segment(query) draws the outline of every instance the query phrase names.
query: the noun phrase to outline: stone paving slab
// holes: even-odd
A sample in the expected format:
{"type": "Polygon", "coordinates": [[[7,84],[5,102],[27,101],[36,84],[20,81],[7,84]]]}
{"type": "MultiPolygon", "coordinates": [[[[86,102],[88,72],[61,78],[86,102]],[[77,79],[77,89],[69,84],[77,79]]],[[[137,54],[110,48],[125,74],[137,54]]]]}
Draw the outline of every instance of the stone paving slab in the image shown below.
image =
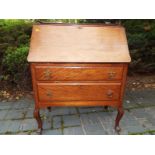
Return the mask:
{"type": "Polygon", "coordinates": [[[6,114],[7,116],[8,110],[1,110],[0,113],[0,120],[6,119],[5,118],[6,114]]]}
{"type": "Polygon", "coordinates": [[[81,124],[80,119],[78,115],[66,115],[68,116],[63,116],[63,126],[65,127],[72,126],[76,126],[81,124]]]}
{"type": "Polygon", "coordinates": [[[103,107],[80,107],[82,108],[77,108],[79,109],[79,113],[83,113],[94,112],[103,111],[103,107]]]}
{"type": "Polygon", "coordinates": [[[84,132],[82,127],[80,126],[75,126],[77,127],[72,127],[64,128],[63,134],[66,135],[84,135],[84,132]]]}
{"type": "Polygon", "coordinates": [[[51,116],[55,116],[56,114],[56,116],[61,115],[66,115],[67,114],[68,115],[73,114],[77,114],[76,108],[74,107],[53,107],[51,111],[51,116]]]}
{"type": "Polygon", "coordinates": [[[12,106],[12,102],[0,102],[0,110],[6,110],[11,109],[13,105],[12,106]]]}
{"type": "Polygon", "coordinates": [[[20,127],[22,120],[2,120],[4,121],[0,121],[0,134],[14,133],[15,131],[15,133],[20,131],[20,127]]]}
{"type": "Polygon", "coordinates": [[[53,124],[53,128],[55,129],[63,127],[62,126],[62,117],[60,116],[55,116],[57,117],[53,117],[53,123],[52,121],[53,124]]]}
{"type": "Polygon", "coordinates": [[[20,131],[26,131],[33,130],[37,130],[37,123],[35,119],[33,118],[29,119],[24,119],[21,123],[20,127],[20,131]]]}
{"type": "Polygon", "coordinates": [[[61,129],[55,129],[53,130],[43,130],[42,134],[45,135],[62,135],[62,133],[61,129]]]}
{"type": "Polygon", "coordinates": [[[15,109],[11,110],[9,110],[6,115],[4,119],[8,120],[9,118],[10,120],[17,119],[24,119],[24,117],[26,114],[27,110],[25,109],[15,110],[17,109],[13,110],[15,109]]]}
{"type": "MultiPolygon", "coordinates": [[[[105,111],[104,107],[53,107],[51,113],[47,109],[43,109],[40,111],[43,124],[43,130],[42,134],[47,135],[63,135],[61,134],[68,135],[115,135],[117,134],[114,129],[114,121],[117,113],[116,109],[109,107],[109,109],[105,111]]],[[[155,135],[155,90],[143,90],[141,91],[127,91],[125,95],[124,102],[125,113],[120,123],[122,129],[120,133],[118,133],[122,135],[132,134],[155,135]]],[[[15,102],[0,102],[0,134],[7,134],[30,135],[35,135],[39,134],[36,121],[33,117],[34,102],[33,99],[24,98],[15,102]]]]}
{"type": "Polygon", "coordinates": [[[51,129],[52,125],[52,119],[50,118],[46,118],[48,119],[44,119],[43,122],[43,129],[51,129]]]}
{"type": "Polygon", "coordinates": [[[100,124],[87,124],[83,126],[84,130],[84,133],[87,135],[106,135],[106,131],[104,130],[102,125],[100,124]]]}
{"type": "Polygon", "coordinates": [[[27,118],[32,118],[33,116],[33,114],[34,108],[28,108],[26,113],[25,116],[27,118]]]}

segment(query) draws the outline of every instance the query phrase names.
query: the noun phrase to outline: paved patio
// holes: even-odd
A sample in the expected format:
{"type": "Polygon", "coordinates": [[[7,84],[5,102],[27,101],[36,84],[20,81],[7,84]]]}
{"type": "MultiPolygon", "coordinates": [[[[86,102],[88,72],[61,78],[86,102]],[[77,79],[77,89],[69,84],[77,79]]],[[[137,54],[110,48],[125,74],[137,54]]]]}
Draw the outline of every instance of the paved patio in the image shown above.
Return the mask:
{"type": "MultiPolygon", "coordinates": [[[[47,135],[110,135],[117,134],[113,129],[114,122],[116,114],[116,110],[112,108],[106,111],[103,107],[78,107],[80,108],[72,107],[53,107],[51,112],[45,109],[41,111],[41,115],[43,122],[43,130],[42,134],[47,135]]],[[[125,114],[120,123],[122,130],[120,134],[124,135],[129,134],[136,134],[151,135],[155,134],[155,89],[153,90],[130,91],[126,91],[125,99],[124,100],[125,114]]],[[[14,102],[0,102],[0,134],[4,134],[33,135],[39,134],[36,121],[33,117],[34,102],[33,99],[28,98],[24,98],[14,102]]]]}

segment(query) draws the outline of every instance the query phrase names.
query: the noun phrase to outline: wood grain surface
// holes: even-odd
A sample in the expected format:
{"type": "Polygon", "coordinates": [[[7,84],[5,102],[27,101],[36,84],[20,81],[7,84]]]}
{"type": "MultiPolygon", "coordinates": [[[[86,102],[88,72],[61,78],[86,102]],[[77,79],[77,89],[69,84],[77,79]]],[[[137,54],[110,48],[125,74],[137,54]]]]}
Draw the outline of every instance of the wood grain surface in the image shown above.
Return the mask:
{"type": "Polygon", "coordinates": [[[97,66],[91,66],[83,67],[79,65],[75,67],[76,66],[60,66],[56,65],[54,66],[46,65],[47,66],[41,65],[36,65],[35,68],[36,76],[37,80],[42,81],[101,81],[106,80],[111,81],[116,80],[120,80],[122,79],[123,71],[123,66],[112,66],[110,67],[105,65],[101,66],[95,65],[97,66]]]}
{"type": "Polygon", "coordinates": [[[110,100],[118,100],[119,98],[120,92],[120,88],[121,84],[119,83],[113,83],[107,84],[109,83],[56,83],[58,84],[52,83],[39,83],[37,84],[38,88],[38,91],[39,101],[87,101],[110,100]]]}
{"type": "Polygon", "coordinates": [[[28,62],[130,62],[131,59],[129,53],[125,32],[124,28],[121,26],[113,26],[99,25],[101,26],[93,25],[65,25],[63,24],[58,26],[53,24],[48,24],[46,25],[34,25],[33,28],[31,40],[30,49],[28,57],[28,62]]]}

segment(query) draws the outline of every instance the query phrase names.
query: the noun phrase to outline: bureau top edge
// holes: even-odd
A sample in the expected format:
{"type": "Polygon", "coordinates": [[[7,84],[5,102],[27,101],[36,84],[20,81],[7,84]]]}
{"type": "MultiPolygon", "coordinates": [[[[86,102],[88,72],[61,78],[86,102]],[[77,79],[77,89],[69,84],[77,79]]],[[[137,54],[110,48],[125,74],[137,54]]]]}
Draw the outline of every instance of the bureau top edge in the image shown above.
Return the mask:
{"type": "Polygon", "coordinates": [[[78,23],[80,24],[70,23],[50,23],[46,22],[48,23],[35,23],[34,26],[36,25],[37,27],[37,25],[42,26],[47,26],[45,25],[50,26],[82,26],[86,27],[84,26],[89,27],[99,27],[97,26],[101,27],[99,26],[104,27],[102,26],[107,27],[109,27],[107,26],[114,27],[112,26],[117,27],[125,28],[121,25],[119,24],[114,24],[108,23],[110,24],[98,23],[99,24],[91,23],[80,23],[82,24],[78,23]]]}

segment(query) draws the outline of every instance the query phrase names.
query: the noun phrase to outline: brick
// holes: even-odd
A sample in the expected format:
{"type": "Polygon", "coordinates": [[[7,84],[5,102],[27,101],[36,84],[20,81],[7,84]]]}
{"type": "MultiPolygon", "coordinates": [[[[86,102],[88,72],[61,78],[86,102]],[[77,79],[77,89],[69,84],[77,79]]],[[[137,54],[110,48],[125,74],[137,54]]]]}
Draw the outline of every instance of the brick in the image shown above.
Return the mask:
{"type": "Polygon", "coordinates": [[[120,126],[137,126],[135,125],[139,124],[138,120],[135,119],[134,115],[126,111],[124,115],[120,121],[120,126]]]}
{"type": "Polygon", "coordinates": [[[5,118],[6,119],[23,119],[26,114],[26,110],[9,110],[5,118]]]}
{"type": "Polygon", "coordinates": [[[8,112],[8,110],[0,110],[0,120],[3,120],[7,114],[8,112]]]}
{"type": "Polygon", "coordinates": [[[98,115],[95,113],[91,113],[89,114],[83,114],[80,116],[82,124],[84,131],[85,134],[90,135],[105,135],[106,133],[106,132],[103,127],[99,119],[98,120],[98,115]]]}
{"type": "Polygon", "coordinates": [[[42,121],[43,125],[43,129],[50,129],[52,125],[52,123],[51,118],[47,118],[49,119],[45,119],[42,121]]]}
{"type": "Polygon", "coordinates": [[[98,119],[102,122],[114,122],[116,115],[116,111],[112,112],[101,112],[97,113],[98,117],[98,119]]]}
{"type": "Polygon", "coordinates": [[[0,121],[0,134],[5,134],[3,133],[7,132],[8,127],[10,123],[10,121],[0,121]]]}
{"type": "Polygon", "coordinates": [[[81,121],[80,123],[80,118],[76,115],[66,115],[68,116],[63,116],[63,124],[65,127],[72,126],[80,125],[81,121]]]}
{"type": "Polygon", "coordinates": [[[0,133],[4,133],[2,134],[9,132],[18,132],[20,127],[21,121],[22,120],[12,120],[14,121],[10,120],[6,120],[4,121],[0,121],[0,133]]]}
{"type": "Polygon", "coordinates": [[[75,108],[73,107],[53,107],[51,112],[51,116],[62,115],[66,115],[77,114],[77,112],[75,108]]]}
{"type": "Polygon", "coordinates": [[[154,118],[155,118],[155,107],[147,107],[149,108],[145,108],[146,113],[149,114],[154,118]]]}
{"type": "Polygon", "coordinates": [[[30,103],[25,101],[28,101],[26,100],[20,100],[15,102],[14,101],[12,108],[15,109],[19,109],[28,108],[30,105],[30,103]]]}
{"type": "Polygon", "coordinates": [[[84,133],[82,127],[78,126],[76,127],[72,127],[64,128],[63,132],[65,136],[66,135],[84,135],[84,133]]]}
{"type": "Polygon", "coordinates": [[[134,107],[138,105],[137,102],[137,101],[134,95],[134,92],[129,91],[127,92],[126,92],[123,102],[125,108],[129,108],[134,107]],[[127,103],[127,101],[128,101],[128,102],[127,103]]]}
{"type": "Polygon", "coordinates": [[[61,128],[61,116],[56,116],[54,117],[53,118],[53,127],[54,129],[59,128],[61,128]]]}
{"type": "Polygon", "coordinates": [[[103,107],[81,107],[79,108],[78,108],[80,113],[85,113],[92,112],[103,111],[103,107]]]}
{"type": "Polygon", "coordinates": [[[80,117],[83,125],[84,123],[84,125],[87,124],[100,124],[100,122],[98,118],[96,113],[91,113],[89,114],[81,114],[80,117]]]}
{"type": "Polygon", "coordinates": [[[140,125],[144,127],[148,130],[150,130],[152,128],[152,124],[145,118],[143,119],[137,119],[140,125]]]}
{"type": "Polygon", "coordinates": [[[146,90],[138,90],[134,92],[131,92],[131,94],[132,94],[134,99],[135,99],[137,104],[141,106],[143,105],[147,105],[147,106],[151,105],[155,105],[154,98],[154,90],[148,90],[144,89],[146,90]]]}
{"type": "Polygon", "coordinates": [[[11,119],[8,127],[7,132],[18,132],[22,121],[20,120],[15,120],[11,121],[11,119]]]}
{"type": "Polygon", "coordinates": [[[135,125],[137,126],[127,126],[123,127],[126,129],[124,130],[127,130],[129,134],[132,133],[136,133],[134,134],[146,131],[146,129],[140,125],[135,125]]]}
{"type": "Polygon", "coordinates": [[[36,120],[34,119],[27,119],[23,120],[23,121],[20,126],[20,131],[34,130],[37,130],[38,126],[36,120]]]}
{"type": "Polygon", "coordinates": [[[7,110],[12,108],[13,104],[12,102],[0,102],[0,110],[7,110]]]}
{"type": "Polygon", "coordinates": [[[131,111],[131,115],[132,114],[137,118],[145,118],[146,116],[146,114],[145,109],[134,109],[131,111]]]}
{"type": "Polygon", "coordinates": [[[101,124],[85,124],[84,126],[83,124],[84,131],[86,135],[103,135],[107,134],[105,130],[103,128],[101,124]]]}
{"type": "Polygon", "coordinates": [[[14,102],[6,101],[0,101],[0,107],[3,106],[8,106],[13,105],[14,102]]]}
{"type": "Polygon", "coordinates": [[[25,116],[25,118],[33,118],[34,116],[33,115],[34,109],[29,108],[29,110],[28,108],[25,116]]]}
{"type": "Polygon", "coordinates": [[[56,129],[52,130],[43,130],[42,135],[62,135],[62,133],[60,129],[56,129]]]}
{"type": "Polygon", "coordinates": [[[148,121],[154,126],[155,126],[155,118],[152,117],[148,115],[147,118],[148,121]]]}

